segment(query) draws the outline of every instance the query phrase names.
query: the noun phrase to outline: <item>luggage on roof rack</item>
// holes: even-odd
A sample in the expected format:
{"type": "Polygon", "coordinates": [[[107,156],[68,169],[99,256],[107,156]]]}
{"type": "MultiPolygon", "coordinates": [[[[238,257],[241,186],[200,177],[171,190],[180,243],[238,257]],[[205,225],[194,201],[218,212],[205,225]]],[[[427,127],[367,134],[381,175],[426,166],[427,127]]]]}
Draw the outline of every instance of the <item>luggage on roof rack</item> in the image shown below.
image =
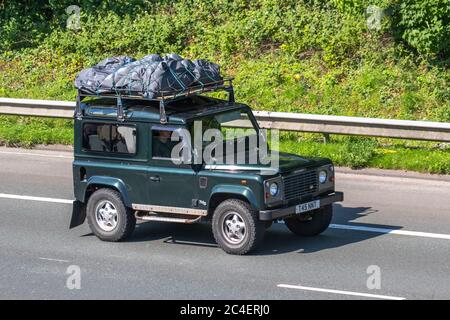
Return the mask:
{"type": "Polygon", "coordinates": [[[223,80],[220,74],[220,69],[218,65],[206,60],[194,60],[184,59],[176,54],[172,54],[162,57],[156,54],[150,54],[139,60],[124,56],[109,58],[104,60],[92,67],[84,70],[78,74],[75,80],[75,87],[84,93],[91,94],[120,93],[126,93],[152,99],[160,97],[165,93],[185,91],[190,87],[203,86],[207,86],[223,80]]]}
{"type": "Polygon", "coordinates": [[[199,93],[221,90],[226,90],[229,94],[229,102],[234,104],[234,95],[231,78],[223,78],[220,74],[220,69],[218,65],[206,60],[196,60],[192,61],[173,54],[162,57],[156,54],[150,54],[139,60],[124,56],[107,58],[91,68],[86,69],[79,73],[75,80],[75,86],[78,90],[76,117],[82,117],[80,103],[83,97],[90,96],[97,96],[117,98],[117,113],[118,119],[123,120],[123,111],[122,98],[156,100],[160,101],[160,111],[161,123],[165,123],[167,119],[165,111],[165,105],[167,101],[199,93]]]}

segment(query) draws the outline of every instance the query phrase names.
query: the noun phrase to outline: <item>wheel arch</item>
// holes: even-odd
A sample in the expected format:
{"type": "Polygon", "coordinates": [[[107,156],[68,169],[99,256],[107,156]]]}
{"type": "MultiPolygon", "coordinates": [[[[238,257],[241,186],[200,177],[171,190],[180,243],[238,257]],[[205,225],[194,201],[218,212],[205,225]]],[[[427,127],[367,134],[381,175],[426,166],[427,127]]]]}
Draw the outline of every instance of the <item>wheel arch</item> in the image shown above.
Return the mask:
{"type": "Polygon", "coordinates": [[[117,178],[101,176],[91,176],[87,181],[85,189],[83,193],[83,200],[82,202],[86,203],[91,195],[97,190],[101,188],[107,188],[115,190],[119,192],[126,207],[130,207],[132,206],[125,184],[121,179],[117,178]]]}
{"type": "Polygon", "coordinates": [[[254,210],[259,210],[259,205],[255,196],[253,192],[250,188],[242,186],[226,185],[220,185],[214,187],[211,193],[208,206],[208,216],[211,216],[217,206],[224,201],[228,199],[238,199],[249,203],[254,210]]]}

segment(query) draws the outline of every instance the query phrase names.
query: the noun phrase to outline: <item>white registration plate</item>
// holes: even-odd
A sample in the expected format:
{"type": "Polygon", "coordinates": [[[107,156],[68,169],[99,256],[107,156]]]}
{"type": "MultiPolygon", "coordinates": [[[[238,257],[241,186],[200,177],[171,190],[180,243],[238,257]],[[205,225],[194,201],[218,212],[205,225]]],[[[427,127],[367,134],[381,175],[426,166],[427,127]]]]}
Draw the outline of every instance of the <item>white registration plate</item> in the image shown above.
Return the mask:
{"type": "Polygon", "coordinates": [[[295,211],[296,214],[300,214],[306,212],[320,208],[320,200],[314,200],[316,201],[311,201],[306,203],[300,204],[296,206],[295,211]]]}

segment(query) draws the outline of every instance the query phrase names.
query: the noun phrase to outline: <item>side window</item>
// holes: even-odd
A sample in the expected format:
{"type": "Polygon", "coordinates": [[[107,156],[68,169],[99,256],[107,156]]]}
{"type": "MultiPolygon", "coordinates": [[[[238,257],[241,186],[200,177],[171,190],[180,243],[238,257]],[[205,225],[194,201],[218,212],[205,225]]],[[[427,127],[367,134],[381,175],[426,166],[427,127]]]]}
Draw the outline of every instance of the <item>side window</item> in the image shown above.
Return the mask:
{"type": "Polygon", "coordinates": [[[115,152],[121,153],[136,154],[136,128],[128,126],[114,125],[112,128],[112,151],[115,152]]]}
{"type": "Polygon", "coordinates": [[[83,141],[82,146],[84,150],[92,151],[96,151],[111,152],[110,145],[110,125],[106,124],[91,123],[87,123],[83,125],[83,141]]]}
{"type": "Polygon", "coordinates": [[[152,128],[151,132],[152,136],[152,158],[158,158],[171,159],[172,150],[180,141],[172,141],[171,139],[174,129],[158,128],[152,128]]]}
{"type": "Polygon", "coordinates": [[[86,123],[83,127],[83,139],[82,146],[84,150],[91,151],[95,151],[113,153],[132,154],[136,154],[136,127],[112,124],[92,123],[86,123]]]}

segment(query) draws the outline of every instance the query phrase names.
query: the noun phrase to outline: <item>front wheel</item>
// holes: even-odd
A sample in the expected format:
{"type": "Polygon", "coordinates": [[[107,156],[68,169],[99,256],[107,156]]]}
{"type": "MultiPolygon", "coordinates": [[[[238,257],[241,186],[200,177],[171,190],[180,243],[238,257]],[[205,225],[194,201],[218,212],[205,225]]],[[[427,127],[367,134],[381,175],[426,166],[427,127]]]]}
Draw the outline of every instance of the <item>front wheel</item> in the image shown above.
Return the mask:
{"type": "Polygon", "coordinates": [[[331,222],[333,213],[333,209],[331,204],[330,204],[316,210],[312,212],[311,216],[306,219],[302,216],[295,216],[284,219],[286,225],[290,231],[297,235],[302,236],[315,236],[325,231],[328,227],[331,222]]]}
{"type": "Polygon", "coordinates": [[[215,209],[212,220],[212,230],[217,244],[226,252],[230,254],[243,255],[255,249],[262,241],[265,229],[265,224],[258,220],[257,212],[251,208],[249,204],[243,201],[236,199],[230,199],[223,202],[215,209]]]}
{"type": "Polygon", "coordinates": [[[123,240],[129,236],[133,231],[135,227],[136,221],[132,211],[124,205],[120,193],[111,189],[102,188],[94,192],[89,199],[86,210],[87,210],[87,219],[91,230],[100,240],[115,242],[123,240]]]}

